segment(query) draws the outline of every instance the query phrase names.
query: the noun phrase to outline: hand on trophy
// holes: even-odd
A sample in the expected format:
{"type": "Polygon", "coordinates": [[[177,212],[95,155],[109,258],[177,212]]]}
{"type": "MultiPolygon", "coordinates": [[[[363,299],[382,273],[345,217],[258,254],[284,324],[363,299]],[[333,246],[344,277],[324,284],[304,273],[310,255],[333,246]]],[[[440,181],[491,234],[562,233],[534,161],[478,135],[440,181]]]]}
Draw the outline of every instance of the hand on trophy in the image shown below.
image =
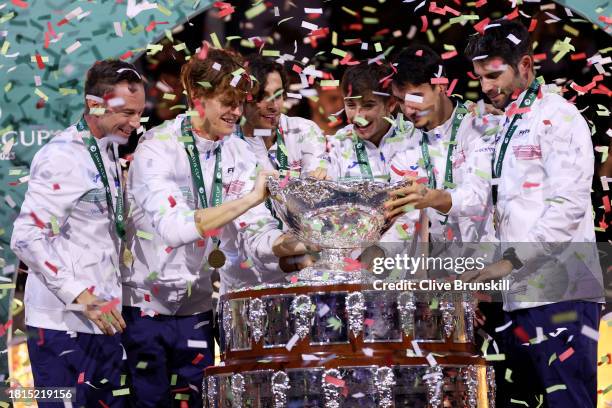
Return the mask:
{"type": "Polygon", "coordinates": [[[284,272],[294,272],[313,265],[315,260],[311,254],[319,250],[316,248],[310,248],[304,243],[298,240],[293,234],[285,233],[278,238],[273,245],[273,253],[279,257],[279,265],[284,272]]]}
{"type": "Polygon", "coordinates": [[[384,203],[385,213],[385,218],[388,220],[393,219],[412,209],[423,209],[429,207],[433,208],[443,213],[448,213],[452,206],[452,200],[450,194],[443,190],[430,189],[424,183],[418,183],[416,179],[411,177],[406,179],[412,182],[409,186],[399,188],[390,192],[389,194],[391,198],[384,203]]]}
{"type": "Polygon", "coordinates": [[[327,169],[319,167],[313,171],[309,173],[308,172],[308,177],[314,178],[320,180],[332,180],[330,179],[332,178],[327,175],[327,169]]]}
{"type": "Polygon", "coordinates": [[[253,189],[249,194],[253,195],[258,204],[264,202],[269,195],[269,192],[267,186],[268,177],[279,178],[279,171],[269,171],[261,170],[257,175],[255,183],[253,189]]]}

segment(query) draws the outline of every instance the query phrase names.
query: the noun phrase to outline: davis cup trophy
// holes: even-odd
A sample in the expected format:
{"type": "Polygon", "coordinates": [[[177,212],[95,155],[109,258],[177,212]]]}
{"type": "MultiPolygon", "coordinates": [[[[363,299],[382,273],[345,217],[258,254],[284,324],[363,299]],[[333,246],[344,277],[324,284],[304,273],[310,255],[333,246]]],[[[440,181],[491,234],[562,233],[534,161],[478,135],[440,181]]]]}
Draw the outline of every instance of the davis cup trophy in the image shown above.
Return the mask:
{"type": "Polygon", "coordinates": [[[473,342],[473,311],[471,298],[464,293],[375,290],[368,277],[368,272],[347,270],[345,266],[353,250],[374,243],[379,239],[384,222],[382,207],[388,192],[397,186],[366,180],[336,182],[306,179],[268,181],[276,210],[288,227],[303,241],[321,248],[321,257],[313,267],[301,272],[288,284],[266,284],[227,293],[220,298],[222,364],[206,369],[203,390],[203,406],[211,408],[305,408],[376,407],[389,408],[494,407],[494,373],[477,354],[473,342]]]}
{"type": "Polygon", "coordinates": [[[367,180],[353,180],[340,183],[326,180],[302,179],[287,180],[270,178],[268,184],[276,212],[300,241],[312,246],[321,247],[320,258],[313,267],[306,268],[298,273],[298,279],[303,282],[344,282],[368,279],[369,274],[359,268],[347,268],[347,261],[355,249],[360,249],[376,243],[380,238],[384,223],[383,203],[388,199],[388,192],[403,185],[408,185],[408,180],[392,184],[367,180]]]}

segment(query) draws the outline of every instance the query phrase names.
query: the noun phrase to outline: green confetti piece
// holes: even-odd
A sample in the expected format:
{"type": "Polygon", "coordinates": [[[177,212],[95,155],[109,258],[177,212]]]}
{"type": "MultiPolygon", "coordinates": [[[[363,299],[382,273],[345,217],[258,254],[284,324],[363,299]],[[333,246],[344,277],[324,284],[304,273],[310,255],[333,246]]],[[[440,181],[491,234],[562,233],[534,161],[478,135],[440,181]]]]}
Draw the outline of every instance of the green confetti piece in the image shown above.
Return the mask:
{"type": "Polygon", "coordinates": [[[126,374],[122,374],[120,377],[120,384],[121,386],[125,386],[127,376],[126,374]]]}
{"type": "Polygon", "coordinates": [[[331,53],[340,57],[343,58],[346,56],[347,52],[334,47],[333,49],[332,47],[331,53]]]}
{"type": "Polygon", "coordinates": [[[144,361],[139,361],[136,366],[137,369],[146,369],[148,365],[148,362],[144,361]]]}
{"type": "Polygon", "coordinates": [[[361,126],[364,126],[368,125],[369,122],[364,118],[360,116],[356,116],[353,118],[353,122],[354,122],[361,126]]]}
{"type": "Polygon", "coordinates": [[[518,404],[527,406],[528,407],[529,407],[528,403],[522,400],[519,400],[511,398],[510,402],[514,404],[518,404]]]}
{"type": "Polygon", "coordinates": [[[1,284],[0,285],[0,290],[7,289],[13,289],[17,286],[13,283],[3,283],[1,284]]]}
{"type": "Polygon", "coordinates": [[[546,392],[549,394],[554,392],[562,390],[566,390],[567,388],[565,384],[558,384],[546,388],[546,392]]]}
{"type": "Polygon", "coordinates": [[[216,33],[214,32],[210,34],[211,40],[213,44],[214,48],[220,49],[223,48],[220,42],[216,33]]]}
{"type": "Polygon", "coordinates": [[[174,399],[176,400],[187,401],[189,400],[190,396],[191,395],[187,394],[177,393],[174,399]]]}
{"type": "Polygon", "coordinates": [[[573,322],[577,320],[577,315],[576,311],[569,311],[567,312],[559,313],[552,316],[550,321],[554,324],[570,322],[573,322]]]}
{"type": "Polygon", "coordinates": [[[130,393],[130,392],[129,388],[124,388],[120,389],[117,389],[112,391],[112,395],[114,396],[118,396],[129,395],[130,393]]]}
{"type": "Polygon", "coordinates": [[[353,16],[357,16],[357,12],[354,11],[344,6],[342,6],[341,9],[347,13],[353,16]]]}
{"type": "Polygon", "coordinates": [[[452,182],[446,181],[445,181],[443,185],[447,188],[452,189],[456,188],[457,184],[452,182]]]}
{"type": "Polygon", "coordinates": [[[170,384],[171,386],[175,386],[177,384],[177,380],[178,376],[177,374],[172,374],[171,377],[170,384]]]}
{"type": "Polygon", "coordinates": [[[187,290],[188,298],[190,298],[192,290],[192,283],[193,282],[189,281],[187,283],[187,290]]]}
{"type": "Polygon", "coordinates": [[[512,370],[508,368],[506,368],[505,375],[505,377],[504,377],[507,382],[511,383],[513,382],[511,378],[512,372],[512,370]]]}
{"type": "Polygon", "coordinates": [[[152,281],[156,280],[158,277],[158,272],[151,272],[147,277],[146,279],[152,281]]]}
{"type": "Polygon", "coordinates": [[[158,3],[156,3],[157,5],[157,10],[161,12],[163,14],[167,16],[169,16],[173,13],[168,9],[166,8],[162,5],[158,3]]]}
{"type": "Polygon", "coordinates": [[[405,213],[411,212],[411,211],[415,210],[415,209],[414,205],[406,204],[406,205],[402,207],[402,211],[405,213]]]}
{"type": "Polygon", "coordinates": [[[100,384],[105,384],[109,382],[110,381],[106,378],[103,378],[100,382],[100,384]]]}
{"type": "Polygon", "coordinates": [[[439,305],[439,301],[438,299],[434,297],[434,299],[433,297],[429,306],[430,310],[437,310],[439,305]]]}
{"type": "Polygon", "coordinates": [[[148,240],[152,240],[153,238],[153,234],[151,233],[140,230],[137,230],[136,235],[137,236],[143,239],[148,240]]]}
{"type": "MultiPolygon", "coordinates": [[[[374,44],[375,51],[378,52],[382,52],[382,45],[378,42],[374,44]]],[[[376,20],[378,20],[377,18],[376,20]]]]}
{"type": "Polygon", "coordinates": [[[266,7],[264,3],[262,2],[252,7],[245,12],[245,17],[249,20],[250,20],[254,18],[265,11],[266,7]]]}
{"type": "Polygon", "coordinates": [[[58,235],[60,231],[58,222],[56,217],[55,216],[51,216],[50,220],[51,224],[52,232],[54,235],[58,235]]]}
{"type": "Polygon", "coordinates": [[[329,327],[333,329],[335,331],[340,331],[343,325],[341,320],[340,320],[336,317],[334,316],[327,319],[327,327],[329,327]]]}
{"type": "Polygon", "coordinates": [[[339,80],[321,80],[320,83],[321,87],[338,87],[340,82],[339,80]]]}
{"type": "Polygon", "coordinates": [[[504,361],[505,359],[505,354],[501,353],[502,354],[491,354],[484,356],[487,361],[504,361]]]}
{"type": "Polygon", "coordinates": [[[262,56],[267,57],[280,57],[280,51],[278,50],[262,50],[262,56]]]}
{"type": "Polygon", "coordinates": [[[548,361],[548,363],[549,367],[552,363],[554,361],[557,359],[557,354],[555,353],[553,353],[550,357],[548,361]]]}

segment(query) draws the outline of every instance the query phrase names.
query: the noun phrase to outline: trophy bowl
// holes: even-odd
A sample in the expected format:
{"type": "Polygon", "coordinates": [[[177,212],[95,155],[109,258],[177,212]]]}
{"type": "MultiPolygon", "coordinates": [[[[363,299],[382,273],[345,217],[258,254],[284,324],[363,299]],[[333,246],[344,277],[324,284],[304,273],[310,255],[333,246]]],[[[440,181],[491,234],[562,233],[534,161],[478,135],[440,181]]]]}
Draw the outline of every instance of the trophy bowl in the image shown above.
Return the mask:
{"type": "Polygon", "coordinates": [[[275,211],[293,234],[300,240],[308,245],[321,248],[320,258],[313,266],[300,271],[298,278],[305,281],[342,281],[359,280],[359,276],[346,270],[351,269],[359,273],[359,268],[346,268],[346,260],[356,248],[365,248],[379,241],[385,223],[383,203],[389,199],[389,192],[400,187],[409,185],[410,181],[404,180],[392,184],[365,179],[341,181],[318,180],[313,178],[293,179],[277,179],[270,177],[268,183],[275,211]]]}

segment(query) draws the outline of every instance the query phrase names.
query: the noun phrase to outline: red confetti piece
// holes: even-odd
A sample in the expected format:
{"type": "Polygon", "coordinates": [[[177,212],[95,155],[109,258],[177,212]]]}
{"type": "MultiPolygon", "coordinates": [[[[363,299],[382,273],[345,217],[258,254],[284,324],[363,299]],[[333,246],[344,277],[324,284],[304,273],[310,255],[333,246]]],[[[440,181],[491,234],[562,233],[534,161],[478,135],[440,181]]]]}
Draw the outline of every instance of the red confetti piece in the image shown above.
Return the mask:
{"type": "Polygon", "coordinates": [[[611,212],[610,197],[606,195],[602,199],[604,209],[605,213],[607,213],[611,212]]]}
{"type": "Polygon", "coordinates": [[[523,327],[519,326],[515,328],[514,328],[513,332],[518,339],[524,343],[525,343],[529,342],[529,338],[530,339],[528,334],[523,327]]]}
{"type": "Polygon", "coordinates": [[[11,3],[16,6],[24,9],[28,8],[29,4],[21,0],[11,0],[11,3]]]}
{"type": "Polygon", "coordinates": [[[326,375],[324,381],[325,379],[325,382],[333,385],[337,387],[345,387],[345,381],[341,379],[328,375],[326,375]]]}
{"type": "Polygon", "coordinates": [[[458,54],[456,50],[451,51],[447,52],[441,54],[441,58],[444,60],[446,60],[454,57],[458,54]]]}
{"type": "Polygon", "coordinates": [[[47,261],[46,260],[44,264],[56,274],[57,274],[58,270],[58,268],[54,265],[47,261]]]}
{"type": "Polygon", "coordinates": [[[196,109],[200,118],[205,118],[205,110],[201,103],[202,102],[198,99],[197,98],[194,102],[194,106],[196,109]]]}
{"type": "Polygon", "coordinates": [[[427,184],[428,182],[428,178],[426,177],[420,177],[422,178],[418,178],[416,181],[417,184],[427,184]]]}
{"type": "Polygon", "coordinates": [[[151,21],[147,26],[145,29],[145,31],[150,32],[155,29],[155,28],[157,25],[161,25],[168,24],[168,22],[163,22],[151,21]]]}
{"type": "Polygon", "coordinates": [[[146,302],[150,302],[150,294],[144,294],[144,299],[146,302]]]}
{"type": "Polygon", "coordinates": [[[293,275],[290,279],[290,282],[294,284],[298,282],[298,277],[294,275],[294,277],[293,275]]]}
{"type": "Polygon", "coordinates": [[[456,78],[452,80],[450,85],[447,90],[446,95],[450,97],[451,96],[454,89],[458,82],[458,79],[456,78]]]}
{"type": "Polygon", "coordinates": [[[491,20],[487,17],[476,24],[474,25],[474,29],[479,33],[482,35],[484,32],[484,28],[489,24],[491,20]]]}
{"type": "Polygon", "coordinates": [[[205,240],[201,239],[196,241],[196,246],[199,247],[204,247],[205,245],[205,240]]]}
{"type": "Polygon", "coordinates": [[[39,328],[38,331],[38,337],[37,345],[40,346],[44,344],[44,330],[41,328],[39,328]]]}
{"type": "Polygon", "coordinates": [[[528,30],[529,32],[533,32],[536,29],[538,21],[536,20],[538,19],[531,19],[530,24],[528,30]]]}
{"type": "Polygon", "coordinates": [[[449,82],[448,78],[444,77],[438,77],[436,78],[431,78],[430,83],[435,85],[436,84],[448,84],[449,82]]]}
{"type": "Polygon", "coordinates": [[[85,372],[84,374],[84,372],[80,372],[78,376],[77,383],[80,384],[84,383],[85,372]]]}
{"type": "Polygon", "coordinates": [[[363,264],[357,260],[352,259],[347,257],[348,258],[344,258],[344,271],[352,272],[353,271],[357,271],[363,268],[363,264]]]}
{"type": "Polygon", "coordinates": [[[166,247],[165,250],[165,252],[169,254],[171,251],[172,253],[173,248],[171,247],[166,247]]]}
{"type": "Polygon", "coordinates": [[[428,23],[427,16],[423,15],[421,17],[422,24],[422,28],[421,28],[420,32],[426,32],[428,27],[428,23]]]}
{"type": "Polygon", "coordinates": [[[533,57],[536,62],[547,60],[548,57],[547,57],[546,53],[542,53],[538,54],[535,54],[533,57]]]}
{"type": "Polygon", "coordinates": [[[517,18],[519,15],[518,7],[517,9],[516,7],[513,11],[506,16],[507,20],[511,20],[517,18]]]}
{"type": "Polygon", "coordinates": [[[192,365],[197,365],[204,357],[204,355],[200,353],[198,353],[196,357],[192,360],[192,365]]]}
{"type": "Polygon", "coordinates": [[[50,34],[47,32],[45,32],[44,37],[44,47],[46,50],[49,46],[50,42],[50,34]]]}
{"type": "Polygon", "coordinates": [[[64,18],[58,22],[57,25],[58,27],[68,23],[68,19],[64,18]]]}
{"type": "Polygon", "coordinates": [[[176,202],[173,196],[168,196],[168,200],[170,204],[170,206],[172,209],[175,205],[176,207],[176,202]]]}
{"type": "Polygon", "coordinates": [[[541,184],[538,183],[524,182],[522,186],[524,188],[528,188],[537,187],[541,184]]]}
{"type": "Polygon", "coordinates": [[[110,408],[109,406],[105,404],[102,400],[98,400],[98,402],[101,406],[103,408],[110,408]]]}
{"type": "Polygon", "coordinates": [[[45,69],[45,65],[42,59],[42,57],[41,55],[37,53],[35,59],[36,57],[36,63],[37,61],[38,68],[42,70],[45,69]]]}
{"type": "Polygon", "coordinates": [[[93,295],[95,290],[95,285],[92,286],[88,288],[87,289],[88,292],[93,295]]]}
{"type": "Polygon", "coordinates": [[[370,319],[365,319],[364,321],[364,325],[368,327],[372,326],[374,324],[374,320],[369,318],[370,319]]]}
{"type": "Polygon", "coordinates": [[[570,55],[570,59],[573,61],[580,60],[588,58],[587,57],[586,53],[582,52],[583,53],[572,54],[570,55]]]}
{"type": "Polygon", "coordinates": [[[449,241],[451,241],[452,240],[454,235],[453,232],[452,228],[447,228],[446,233],[447,237],[445,238],[449,241]]]}
{"type": "Polygon", "coordinates": [[[111,311],[114,307],[120,304],[120,302],[119,298],[114,298],[107,302],[99,308],[102,313],[107,313],[111,311]]]}
{"type": "Polygon", "coordinates": [[[570,347],[560,355],[559,356],[559,360],[562,362],[566,360],[574,354],[574,349],[571,347],[570,347]]]}
{"type": "Polygon", "coordinates": [[[133,56],[133,52],[130,50],[120,56],[119,59],[124,60],[125,60],[133,56]]]}
{"type": "Polygon", "coordinates": [[[218,229],[214,229],[208,230],[204,232],[204,237],[214,237],[219,235],[221,231],[221,230],[219,227],[218,229]]]}
{"type": "Polygon", "coordinates": [[[219,11],[217,15],[219,18],[223,18],[235,12],[235,8],[233,7],[229,7],[219,11]]]}
{"type": "Polygon", "coordinates": [[[60,189],[60,185],[56,183],[55,182],[52,186],[53,190],[55,191],[60,189]]]}
{"type": "Polygon", "coordinates": [[[487,0],[479,0],[475,3],[475,7],[477,8],[481,7],[486,4],[487,4],[487,0]]]}

